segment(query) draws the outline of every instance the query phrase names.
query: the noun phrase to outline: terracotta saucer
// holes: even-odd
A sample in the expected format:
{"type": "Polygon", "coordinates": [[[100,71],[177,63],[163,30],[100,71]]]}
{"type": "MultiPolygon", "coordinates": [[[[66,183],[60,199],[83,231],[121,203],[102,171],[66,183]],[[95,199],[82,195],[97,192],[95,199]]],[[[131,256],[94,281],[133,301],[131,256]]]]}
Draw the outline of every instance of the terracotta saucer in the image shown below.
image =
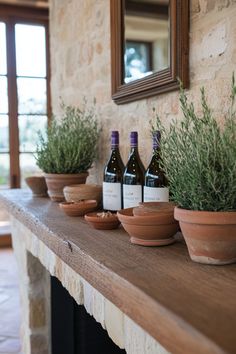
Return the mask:
{"type": "Polygon", "coordinates": [[[136,237],[131,237],[130,240],[131,243],[143,246],[162,246],[171,244],[175,242],[175,239],[173,237],[166,239],[160,240],[162,239],[152,240],[148,240],[140,239],[136,237]]]}
{"type": "Polygon", "coordinates": [[[116,212],[115,214],[113,213],[108,214],[109,212],[108,213],[101,211],[97,212],[90,213],[85,215],[85,219],[90,225],[96,229],[106,230],[117,229],[120,224],[120,222],[118,218],[116,212]]]}
{"type": "Polygon", "coordinates": [[[69,216],[83,216],[88,212],[95,210],[96,210],[97,206],[97,201],[95,200],[83,200],[85,201],[75,202],[63,202],[59,204],[60,208],[69,216]]]}

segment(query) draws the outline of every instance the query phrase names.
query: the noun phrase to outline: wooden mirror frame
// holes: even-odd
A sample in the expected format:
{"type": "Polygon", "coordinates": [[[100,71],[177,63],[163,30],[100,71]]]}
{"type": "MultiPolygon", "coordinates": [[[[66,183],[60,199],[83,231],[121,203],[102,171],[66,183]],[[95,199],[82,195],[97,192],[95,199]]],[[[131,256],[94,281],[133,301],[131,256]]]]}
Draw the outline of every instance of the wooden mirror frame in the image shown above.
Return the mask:
{"type": "Polygon", "coordinates": [[[144,78],[135,80],[124,84],[124,62],[123,58],[124,46],[124,0],[110,0],[111,38],[111,63],[112,99],[118,104],[122,104],[178,89],[179,85],[177,79],[180,78],[183,83],[184,87],[188,87],[189,81],[189,0],[170,0],[170,67],[147,76],[144,78]]]}

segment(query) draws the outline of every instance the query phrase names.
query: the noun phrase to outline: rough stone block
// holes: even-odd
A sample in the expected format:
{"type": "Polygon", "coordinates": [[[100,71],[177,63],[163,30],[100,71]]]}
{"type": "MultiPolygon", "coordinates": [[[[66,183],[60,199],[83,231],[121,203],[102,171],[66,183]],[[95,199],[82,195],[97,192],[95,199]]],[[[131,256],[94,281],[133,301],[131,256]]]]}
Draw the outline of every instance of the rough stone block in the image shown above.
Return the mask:
{"type": "Polygon", "coordinates": [[[124,338],[124,314],[114,305],[108,300],[106,298],[105,303],[105,327],[110,337],[120,348],[124,348],[125,347],[124,338]]]}
{"type": "Polygon", "coordinates": [[[32,334],[30,337],[30,349],[32,354],[49,354],[50,352],[50,347],[47,339],[44,335],[40,334],[32,334]]]}
{"type": "Polygon", "coordinates": [[[29,327],[33,329],[40,328],[46,325],[45,300],[44,298],[29,298],[29,327]]]}
{"type": "Polygon", "coordinates": [[[27,270],[29,278],[31,283],[34,282],[38,281],[42,279],[44,275],[45,269],[36,257],[35,257],[29,252],[27,252],[27,270]]]}

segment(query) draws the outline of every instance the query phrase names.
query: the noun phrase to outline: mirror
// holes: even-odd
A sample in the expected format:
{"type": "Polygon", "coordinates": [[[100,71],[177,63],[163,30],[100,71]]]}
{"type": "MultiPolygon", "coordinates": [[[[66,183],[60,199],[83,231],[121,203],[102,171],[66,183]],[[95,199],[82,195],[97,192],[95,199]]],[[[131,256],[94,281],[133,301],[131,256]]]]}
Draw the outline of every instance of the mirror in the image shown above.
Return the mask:
{"type": "Polygon", "coordinates": [[[177,0],[110,0],[111,10],[111,56],[112,78],[112,98],[118,104],[125,103],[177,89],[178,85],[177,77],[181,79],[186,88],[188,85],[188,15],[189,7],[188,0],[182,0],[181,2],[177,0]]]}
{"type": "Polygon", "coordinates": [[[124,56],[124,83],[128,83],[138,79],[140,79],[159,71],[166,69],[170,66],[169,56],[170,50],[169,11],[169,0],[125,0],[124,27],[124,43],[125,47],[124,56]]]}

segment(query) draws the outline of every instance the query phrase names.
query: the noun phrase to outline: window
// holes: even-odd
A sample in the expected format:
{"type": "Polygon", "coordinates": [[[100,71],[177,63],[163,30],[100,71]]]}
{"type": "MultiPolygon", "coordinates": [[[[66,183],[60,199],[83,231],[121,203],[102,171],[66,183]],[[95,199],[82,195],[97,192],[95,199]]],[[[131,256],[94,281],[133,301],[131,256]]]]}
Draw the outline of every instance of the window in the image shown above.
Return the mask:
{"type": "Polygon", "coordinates": [[[36,149],[37,141],[37,131],[45,132],[50,111],[49,83],[48,32],[48,11],[44,9],[39,10],[26,8],[6,6],[2,5],[0,8],[0,189],[5,188],[15,188],[24,186],[24,178],[38,172],[33,155],[36,149]]]}
{"type": "Polygon", "coordinates": [[[127,83],[137,79],[142,78],[152,73],[152,43],[148,42],[134,41],[126,40],[125,47],[125,73],[124,82],[127,83]]]}

